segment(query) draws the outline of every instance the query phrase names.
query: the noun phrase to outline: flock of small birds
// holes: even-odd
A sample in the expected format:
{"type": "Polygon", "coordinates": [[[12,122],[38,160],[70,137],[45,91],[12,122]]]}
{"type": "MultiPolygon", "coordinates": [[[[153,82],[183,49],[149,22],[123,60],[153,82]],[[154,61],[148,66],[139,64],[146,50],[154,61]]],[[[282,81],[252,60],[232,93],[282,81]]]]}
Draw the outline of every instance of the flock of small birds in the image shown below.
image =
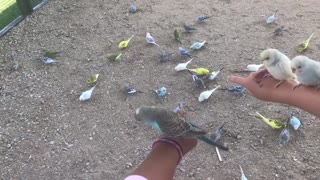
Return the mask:
{"type": "MultiPolygon", "coordinates": [[[[320,86],[320,63],[305,56],[298,56],[290,60],[287,56],[276,49],[267,49],[260,53],[263,64],[248,64],[246,71],[251,72],[258,71],[261,67],[265,67],[269,75],[280,81],[275,87],[276,89],[283,81],[287,81],[296,85],[294,89],[302,85],[315,86],[317,91],[320,86]]],[[[192,123],[188,122],[184,119],[186,112],[183,108],[187,106],[185,102],[180,102],[178,107],[174,111],[157,108],[144,107],[137,109],[135,116],[137,120],[141,120],[145,122],[161,133],[186,137],[196,137],[210,144],[218,147],[227,151],[227,148],[217,143],[220,139],[225,123],[212,132],[210,136],[210,142],[202,137],[204,132],[192,123]],[[178,129],[164,129],[176,122],[175,125],[188,123],[181,132],[173,132],[178,129]],[[163,115],[164,111],[168,120],[164,120],[163,115]]],[[[223,67],[216,71],[212,71],[202,67],[189,70],[188,65],[194,62],[198,57],[194,55],[190,52],[202,49],[205,45],[207,41],[197,41],[190,45],[190,51],[182,47],[178,47],[178,52],[183,58],[191,58],[186,62],[177,64],[174,69],[178,72],[183,71],[189,72],[192,80],[197,88],[206,90],[208,81],[215,81],[219,74],[225,68],[223,67]]],[[[297,131],[301,124],[300,120],[289,110],[287,123],[278,120],[266,118],[256,111],[257,117],[274,129],[282,129],[279,138],[279,144],[288,144],[290,137],[290,133],[289,128],[291,127],[297,131]]],[[[87,83],[92,86],[89,90],[84,91],[79,98],[80,101],[86,101],[90,99],[94,90],[98,83],[99,74],[94,74],[88,78],[87,83]]],[[[176,28],[173,33],[173,37],[177,43],[181,44],[182,33],[196,33],[197,29],[185,23],[182,28],[176,28]]],[[[214,88],[201,92],[198,98],[199,103],[209,100],[210,96],[221,86],[219,85],[214,88]]],[[[54,64],[58,62],[54,58],[57,52],[47,52],[42,59],[43,64],[54,64]]],[[[297,46],[297,51],[301,53],[308,48],[310,41],[314,34],[312,34],[309,38],[297,46]]],[[[238,84],[237,86],[225,89],[235,94],[243,94],[247,90],[238,84]]],[[[161,63],[168,62],[173,54],[166,51],[158,57],[161,63]]],[[[160,46],[148,31],[145,38],[147,44],[151,44],[160,48],[160,46]]],[[[167,95],[167,87],[161,87],[158,89],[153,90],[157,96],[161,98],[167,95]]],[[[128,95],[132,95],[143,92],[131,87],[126,87],[124,92],[128,95]]],[[[119,43],[119,49],[124,49],[127,47],[134,36],[131,36],[130,38],[119,43]]],[[[200,16],[195,19],[196,23],[205,23],[212,16],[200,16]]],[[[272,15],[267,18],[266,24],[271,24],[275,22],[278,9],[272,15]]],[[[282,35],[285,26],[279,26],[272,32],[275,36],[282,35]]],[[[119,61],[123,53],[115,53],[108,58],[112,61],[119,61]]],[[[135,13],[140,10],[134,5],[130,5],[129,13],[135,13]]],[[[246,180],[246,178],[240,165],[241,173],[241,179],[246,180]]]]}

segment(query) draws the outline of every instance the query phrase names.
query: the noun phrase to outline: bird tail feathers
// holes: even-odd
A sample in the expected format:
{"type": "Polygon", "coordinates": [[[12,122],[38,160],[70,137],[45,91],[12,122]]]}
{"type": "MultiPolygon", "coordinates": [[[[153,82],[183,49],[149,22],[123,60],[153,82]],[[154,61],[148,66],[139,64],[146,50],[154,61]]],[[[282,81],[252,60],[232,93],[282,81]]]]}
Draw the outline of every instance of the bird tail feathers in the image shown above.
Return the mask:
{"type": "Polygon", "coordinates": [[[213,141],[206,137],[202,135],[200,136],[198,136],[197,139],[201,140],[210,145],[218,147],[218,148],[223,150],[228,151],[228,147],[225,146],[219,143],[213,141]]]}

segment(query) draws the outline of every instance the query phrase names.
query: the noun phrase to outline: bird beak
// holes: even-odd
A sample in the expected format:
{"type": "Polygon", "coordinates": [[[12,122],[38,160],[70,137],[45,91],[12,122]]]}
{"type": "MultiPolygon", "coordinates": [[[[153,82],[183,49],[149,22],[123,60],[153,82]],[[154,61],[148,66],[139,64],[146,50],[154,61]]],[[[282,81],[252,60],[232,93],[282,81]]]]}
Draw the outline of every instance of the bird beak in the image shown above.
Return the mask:
{"type": "Polygon", "coordinates": [[[292,72],[295,73],[296,69],[294,68],[292,68],[292,72]]]}

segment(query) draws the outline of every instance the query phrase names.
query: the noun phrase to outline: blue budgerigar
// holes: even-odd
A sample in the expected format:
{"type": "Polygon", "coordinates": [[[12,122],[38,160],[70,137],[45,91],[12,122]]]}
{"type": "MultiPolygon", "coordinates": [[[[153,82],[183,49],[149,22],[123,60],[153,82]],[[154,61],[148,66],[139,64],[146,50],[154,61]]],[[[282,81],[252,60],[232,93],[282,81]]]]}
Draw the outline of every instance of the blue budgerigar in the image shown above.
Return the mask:
{"type": "Polygon", "coordinates": [[[201,23],[206,22],[204,21],[211,17],[212,16],[200,16],[195,20],[199,23],[201,23]]]}
{"type": "Polygon", "coordinates": [[[185,49],[181,47],[179,47],[179,51],[181,56],[187,57],[191,58],[193,56],[189,53],[190,52],[185,49]]]}
{"type": "Polygon", "coordinates": [[[192,79],[200,89],[202,89],[206,88],[206,86],[203,80],[196,75],[194,74],[189,70],[187,71],[192,75],[192,79]]]}
{"type": "Polygon", "coordinates": [[[275,21],[276,17],[276,13],[279,11],[277,10],[272,14],[274,15],[269,16],[266,21],[267,24],[271,24],[275,21]]]}
{"type": "Polygon", "coordinates": [[[185,31],[183,32],[187,33],[191,33],[195,31],[196,31],[196,29],[192,27],[185,24],[184,23],[184,27],[185,31]]]}
{"type": "Polygon", "coordinates": [[[137,11],[137,7],[135,5],[131,5],[129,9],[129,12],[134,13],[137,11]]]}
{"type": "Polygon", "coordinates": [[[161,87],[161,88],[154,90],[159,97],[162,97],[166,95],[167,93],[167,89],[165,87],[161,87]]]}
{"type": "Polygon", "coordinates": [[[136,120],[145,122],[148,125],[152,127],[165,136],[170,137],[178,137],[193,138],[197,138],[209,144],[217,147],[223,150],[228,150],[228,148],[218,143],[215,142],[204,136],[208,133],[195,125],[187,121],[185,117],[180,116],[173,111],[162,108],[155,107],[151,106],[152,107],[141,107],[137,109],[134,116],[136,120]]]}
{"type": "Polygon", "coordinates": [[[279,138],[279,143],[283,145],[289,144],[288,143],[290,139],[290,132],[289,130],[290,118],[287,123],[285,128],[281,131],[279,138]]]}
{"type": "Polygon", "coordinates": [[[218,142],[219,141],[221,137],[221,133],[223,129],[225,123],[223,123],[220,127],[215,130],[210,136],[210,139],[215,142],[218,142]]]}
{"type": "Polygon", "coordinates": [[[58,62],[54,59],[46,57],[45,57],[41,59],[44,64],[53,64],[58,62]]]}
{"type": "Polygon", "coordinates": [[[231,88],[226,89],[230,92],[234,93],[235,94],[243,94],[245,92],[246,88],[242,87],[244,86],[238,85],[231,88]]]}

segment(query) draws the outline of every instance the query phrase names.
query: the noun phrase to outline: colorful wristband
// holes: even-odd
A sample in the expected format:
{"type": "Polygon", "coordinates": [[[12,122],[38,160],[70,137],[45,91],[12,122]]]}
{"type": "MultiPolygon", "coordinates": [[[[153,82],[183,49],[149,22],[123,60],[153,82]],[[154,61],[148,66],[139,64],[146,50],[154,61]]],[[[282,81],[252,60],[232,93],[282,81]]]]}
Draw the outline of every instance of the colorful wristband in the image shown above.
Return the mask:
{"type": "Polygon", "coordinates": [[[173,140],[166,138],[161,138],[157,140],[152,144],[152,147],[156,144],[160,142],[164,142],[172,145],[177,149],[179,157],[177,164],[179,164],[183,156],[183,151],[181,146],[180,145],[180,144],[173,140]]]}

